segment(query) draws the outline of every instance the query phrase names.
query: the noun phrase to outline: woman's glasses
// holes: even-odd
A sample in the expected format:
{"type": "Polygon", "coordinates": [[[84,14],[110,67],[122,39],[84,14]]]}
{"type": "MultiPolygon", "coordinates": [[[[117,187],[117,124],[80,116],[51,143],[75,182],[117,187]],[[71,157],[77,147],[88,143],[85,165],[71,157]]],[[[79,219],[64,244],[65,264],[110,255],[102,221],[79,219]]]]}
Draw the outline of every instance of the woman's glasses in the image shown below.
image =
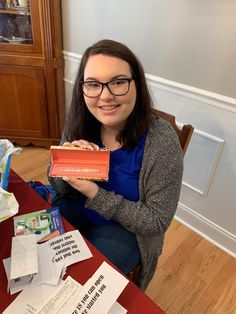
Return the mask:
{"type": "Polygon", "coordinates": [[[96,81],[83,81],[81,82],[82,90],[85,96],[92,98],[95,98],[101,95],[104,88],[106,86],[111,94],[116,96],[120,96],[125,95],[129,92],[130,84],[133,79],[134,78],[118,78],[105,83],[100,82],[96,81]]]}

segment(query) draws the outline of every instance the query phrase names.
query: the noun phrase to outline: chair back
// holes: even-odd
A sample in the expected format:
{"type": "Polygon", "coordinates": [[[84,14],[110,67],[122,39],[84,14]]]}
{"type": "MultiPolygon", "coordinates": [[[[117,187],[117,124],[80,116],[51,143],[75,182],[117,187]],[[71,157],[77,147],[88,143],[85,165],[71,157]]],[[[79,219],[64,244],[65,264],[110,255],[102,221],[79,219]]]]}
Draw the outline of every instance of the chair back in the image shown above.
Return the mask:
{"type": "Polygon", "coordinates": [[[177,133],[179,138],[180,144],[184,154],[185,154],[186,151],[188,146],[194,129],[192,125],[190,124],[186,124],[181,128],[178,127],[175,120],[175,116],[172,115],[168,113],[152,108],[152,113],[157,116],[162,118],[170,123],[177,133]]]}

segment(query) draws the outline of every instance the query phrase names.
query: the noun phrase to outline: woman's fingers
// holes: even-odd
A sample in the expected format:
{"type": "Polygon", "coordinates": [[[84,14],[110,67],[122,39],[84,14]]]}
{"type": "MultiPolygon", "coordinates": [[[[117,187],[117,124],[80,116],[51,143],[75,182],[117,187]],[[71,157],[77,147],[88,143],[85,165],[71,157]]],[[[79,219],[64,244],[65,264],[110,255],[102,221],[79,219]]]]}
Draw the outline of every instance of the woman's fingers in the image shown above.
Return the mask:
{"type": "Polygon", "coordinates": [[[94,198],[98,191],[98,185],[94,182],[87,180],[82,180],[75,178],[63,177],[63,180],[67,182],[69,184],[75,189],[79,191],[89,198],[91,199],[94,198]]]}
{"type": "Polygon", "coordinates": [[[95,150],[99,150],[99,146],[97,144],[90,142],[90,144],[93,148],[95,150]]]}
{"type": "Polygon", "coordinates": [[[82,140],[82,139],[80,140],[76,140],[71,143],[72,145],[82,148],[93,150],[98,150],[99,148],[99,146],[94,143],[86,141],[87,140],[82,140]]]}
{"type": "Polygon", "coordinates": [[[64,142],[62,146],[74,146],[69,142],[64,142]]]}

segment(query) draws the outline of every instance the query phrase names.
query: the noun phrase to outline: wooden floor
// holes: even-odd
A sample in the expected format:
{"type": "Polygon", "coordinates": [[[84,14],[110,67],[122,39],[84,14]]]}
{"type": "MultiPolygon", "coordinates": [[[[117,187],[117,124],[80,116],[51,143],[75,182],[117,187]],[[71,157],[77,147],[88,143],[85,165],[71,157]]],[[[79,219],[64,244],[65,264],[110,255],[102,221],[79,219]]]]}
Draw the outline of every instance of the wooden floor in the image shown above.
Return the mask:
{"type": "MultiPolygon", "coordinates": [[[[164,309],[167,314],[174,314],[178,313],[189,314],[193,313],[200,314],[204,313],[213,314],[236,313],[236,260],[189,229],[175,220],[174,220],[167,232],[163,253],[159,261],[158,268],[152,281],[146,291],[147,295],[164,309]]],[[[49,151],[43,148],[28,147],[24,147],[21,153],[13,156],[11,167],[25,180],[37,180],[47,184],[46,170],[49,163],[50,156],[49,151]]]]}

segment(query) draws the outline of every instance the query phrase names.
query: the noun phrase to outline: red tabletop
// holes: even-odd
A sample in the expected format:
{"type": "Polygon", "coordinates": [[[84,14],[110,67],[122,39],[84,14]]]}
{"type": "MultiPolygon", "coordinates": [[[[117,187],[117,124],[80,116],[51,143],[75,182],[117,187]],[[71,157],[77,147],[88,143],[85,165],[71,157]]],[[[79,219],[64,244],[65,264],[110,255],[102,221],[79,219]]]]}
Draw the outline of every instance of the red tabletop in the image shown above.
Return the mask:
{"type": "MultiPolygon", "coordinates": [[[[23,214],[51,207],[50,205],[25,183],[15,172],[11,171],[8,192],[13,192],[19,204],[19,214],[23,214]]],[[[130,281],[129,283],[121,294],[117,301],[124,307],[127,309],[129,314],[136,314],[140,313],[145,314],[160,314],[165,312],[158,307],[149,297],[130,281]]],[[[93,257],[89,259],[72,265],[67,268],[67,275],[69,275],[83,285],[94,273],[104,260],[116,268],[115,266],[90,243],[86,241],[93,255],[93,257]]],[[[11,244],[11,239],[14,235],[13,222],[13,218],[9,218],[0,224],[0,259],[2,260],[10,256],[11,244]]],[[[7,293],[7,280],[2,261],[0,263],[0,313],[15,299],[18,293],[11,295],[7,293]]],[[[65,231],[70,231],[75,229],[64,219],[63,220],[65,231]]]]}

